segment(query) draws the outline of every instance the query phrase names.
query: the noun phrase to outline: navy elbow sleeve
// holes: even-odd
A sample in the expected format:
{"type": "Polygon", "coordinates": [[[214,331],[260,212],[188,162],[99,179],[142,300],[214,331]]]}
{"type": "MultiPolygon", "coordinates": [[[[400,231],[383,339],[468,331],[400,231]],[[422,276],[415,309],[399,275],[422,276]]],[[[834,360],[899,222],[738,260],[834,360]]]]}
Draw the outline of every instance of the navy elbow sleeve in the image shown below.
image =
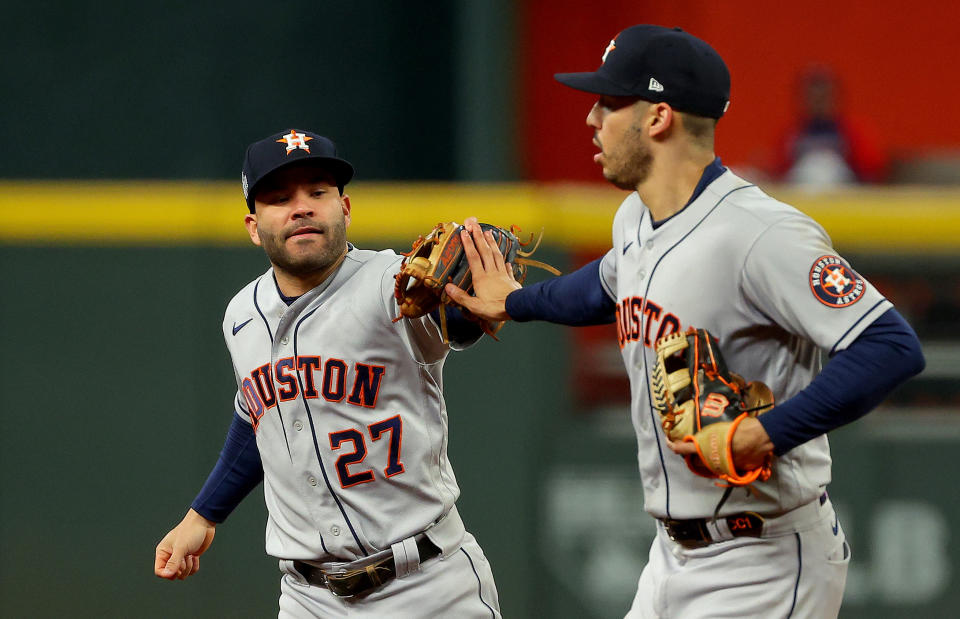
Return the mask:
{"type": "Polygon", "coordinates": [[[891,309],[873,323],[846,349],[835,354],[815,379],[796,395],[758,418],[775,446],[775,454],[780,455],[813,438],[860,418],[878,405],[900,384],[923,370],[925,363],[919,342],[913,330],[895,310],[891,309]]]}
{"type": "Polygon", "coordinates": [[[507,313],[514,321],[521,322],[533,320],[542,320],[572,326],[583,326],[613,323],[615,319],[615,305],[603,289],[600,278],[600,264],[602,259],[597,259],[569,274],[542,281],[511,293],[507,297],[505,306],[507,313]]]}
{"type": "Polygon", "coordinates": [[[253,429],[251,425],[235,414],[218,460],[201,490],[191,505],[194,510],[207,519],[217,523],[222,523],[239,504],[263,479],[263,468],[253,429]]]}

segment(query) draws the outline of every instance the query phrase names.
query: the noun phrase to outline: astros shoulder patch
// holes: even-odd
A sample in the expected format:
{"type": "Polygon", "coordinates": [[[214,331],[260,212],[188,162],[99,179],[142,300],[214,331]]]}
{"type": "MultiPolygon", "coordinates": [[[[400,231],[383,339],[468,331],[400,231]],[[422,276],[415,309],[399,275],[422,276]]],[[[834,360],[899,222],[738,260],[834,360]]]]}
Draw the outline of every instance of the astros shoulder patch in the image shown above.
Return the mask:
{"type": "Polygon", "coordinates": [[[839,256],[827,255],[818,258],[811,267],[809,277],[811,290],[816,298],[826,306],[839,308],[851,305],[858,301],[863,295],[865,287],[864,280],[847,264],[839,256]]]}

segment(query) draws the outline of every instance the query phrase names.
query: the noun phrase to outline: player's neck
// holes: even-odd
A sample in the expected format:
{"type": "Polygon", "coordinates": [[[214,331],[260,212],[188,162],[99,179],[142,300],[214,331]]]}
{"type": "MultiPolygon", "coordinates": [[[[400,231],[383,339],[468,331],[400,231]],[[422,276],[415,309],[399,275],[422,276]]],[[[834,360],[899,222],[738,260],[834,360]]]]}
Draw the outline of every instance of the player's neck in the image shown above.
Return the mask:
{"type": "Polygon", "coordinates": [[[637,191],[643,202],[648,208],[654,221],[662,221],[682,210],[690,199],[707,166],[716,158],[712,151],[705,151],[674,153],[664,151],[654,158],[650,173],[645,180],[637,185],[637,191]]]}
{"type": "Polygon", "coordinates": [[[276,265],[273,265],[274,275],[280,292],[286,297],[298,297],[308,292],[321,284],[334,273],[343,261],[348,250],[344,248],[343,252],[328,266],[318,271],[303,275],[289,273],[276,265]]]}

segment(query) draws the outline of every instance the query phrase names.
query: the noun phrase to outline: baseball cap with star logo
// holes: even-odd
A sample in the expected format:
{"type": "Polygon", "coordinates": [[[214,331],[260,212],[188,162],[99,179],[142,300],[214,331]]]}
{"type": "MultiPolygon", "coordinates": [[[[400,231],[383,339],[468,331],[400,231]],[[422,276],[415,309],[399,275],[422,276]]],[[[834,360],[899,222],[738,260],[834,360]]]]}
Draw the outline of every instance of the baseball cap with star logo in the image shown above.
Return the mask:
{"type": "Polygon", "coordinates": [[[305,160],[315,161],[332,174],[341,193],[344,187],[354,176],[354,168],[350,163],[338,156],[336,146],[332,140],[311,132],[291,129],[273,135],[253,143],[247,148],[242,169],[242,186],[245,199],[251,213],[255,212],[254,199],[257,186],[266,176],[279,169],[288,165],[305,160]]]}
{"type": "Polygon", "coordinates": [[[726,65],[718,53],[706,42],[680,29],[644,24],[630,27],[620,33],[608,44],[602,57],[602,64],[595,72],[559,73],[554,76],[558,82],[575,89],[601,95],[635,97],[654,103],[665,102],[680,111],[706,117],[719,119],[728,108],[730,93],[730,75],[726,65]]]}

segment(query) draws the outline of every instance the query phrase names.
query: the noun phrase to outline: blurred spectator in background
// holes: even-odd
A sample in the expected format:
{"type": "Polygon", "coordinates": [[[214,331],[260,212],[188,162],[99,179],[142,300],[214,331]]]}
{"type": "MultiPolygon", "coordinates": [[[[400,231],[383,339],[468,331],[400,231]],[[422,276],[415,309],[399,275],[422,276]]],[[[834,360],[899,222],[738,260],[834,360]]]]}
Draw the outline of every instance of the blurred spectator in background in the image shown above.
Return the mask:
{"type": "Polygon", "coordinates": [[[815,187],[826,187],[844,184],[884,182],[887,174],[887,158],[872,127],[862,119],[851,115],[841,105],[838,81],[833,72],[826,67],[813,67],[804,72],[799,79],[800,93],[799,102],[801,107],[799,116],[782,141],[775,171],[778,180],[815,187]]]}

